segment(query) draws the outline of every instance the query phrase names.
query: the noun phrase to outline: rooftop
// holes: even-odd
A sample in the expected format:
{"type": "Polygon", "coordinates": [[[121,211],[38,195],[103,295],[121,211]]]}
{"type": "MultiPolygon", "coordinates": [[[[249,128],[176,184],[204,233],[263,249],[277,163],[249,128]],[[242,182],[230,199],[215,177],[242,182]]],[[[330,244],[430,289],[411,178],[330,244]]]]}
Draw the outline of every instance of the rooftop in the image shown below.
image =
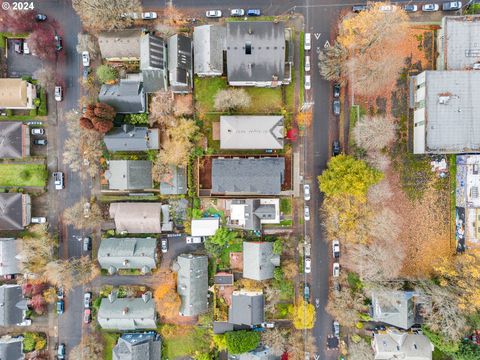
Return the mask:
{"type": "Polygon", "coordinates": [[[266,280],[273,278],[275,267],[280,265],[280,256],[273,254],[273,242],[251,242],[243,241],[243,277],[259,281],[266,280]]]}
{"type": "Polygon", "coordinates": [[[30,197],[28,194],[12,193],[0,193],[0,230],[21,230],[30,223],[30,214],[31,210],[30,197]]]}
{"type": "Polygon", "coordinates": [[[21,241],[13,238],[0,238],[0,276],[20,273],[20,263],[18,254],[20,250],[21,241]]]}
{"type": "Polygon", "coordinates": [[[159,335],[152,331],[144,333],[126,333],[121,336],[112,351],[112,360],[161,360],[161,339],[159,335]]]}
{"type": "Polygon", "coordinates": [[[21,122],[0,121],[0,158],[22,158],[30,155],[29,127],[21,122]]]}
{"type": "Polygon", "coordinates": [[[372,345],[375,353],[374,360],[388,360],[392,359],[415,360],[432,360],[433,346],[426,336],[419,334],[414,334],[393,332],[389,332],[386,334],[375,334],[372,345]]]}
{"type": "Polygon", "coordinates": [[[119,83],[114,85],[104,84],[101,87],[99,95],[99,100],[115,108],[117,112],[122,114],[138,113],[142,113],[146,111],[146,100],[142,82],[135,80],[130,80],[122,79],[119,83]]]}
{"type": "Polygon", "coordinates": [[[109,189],[124,190],[133,190],[150,189],[153,187],[152,174],[152,163],[148,160],[110,160],[108,170],[104,173],[109,183],[109,189]]]}
{"type": "Polygon", "coordinates": [[[129,29],[125,30],[115,30],[101,33],[98,37],[98,42],[103,59],[140,59],[140,41],[142,32],[138,29],[129,29]]]}
{"type": "Polygon", "coordinates": [[[124,203],[111,203],[109,213],[110,213],[110,217],[114,219],[117,232],[138,233],[161,233],[161,213],[162,203],[141,203],[137,202],[133,203],[124,203]]]}
{"type": "Polygon", "coordinates": [[[232,303],[229,312],[228,320],[230,324],[243,325],[258,325],[264,322],[264,310],[265,300],[262,292],[235,291],[232,295],[232,303]]]}
{"type": "Polygon", "coordinates": [[[8,108],[27,107],[27,81],[17,78],[0,78],[0,108],[8,108]]]}
{"type": "Polygon", "coordinates": [[[193,39],[194,47],[194,70],[195,74],[204,75],[221,75],[223,72],[223,52],[226,47],[226,27],[219,25],[202,25],[194,28],[193,39]]]}
{"type": "Polygon", "coordinates": [[[7,285],[5,284],[0,286],[0,326],[14,326],[19,324],[23,322],[24,316],[25,311],[28,309],[27,304],[27,300],[23,297],[21,285],[11,284],[7,285]]]}
{"type": "Polygon", "coordinates": [[[378,321],[404,329],[408,329],[415,324],[415,304],[414,299],[415,293],[406,291],[395,291],[372,292],[372,305],[373,314],[372,318],[376,321],[378,321]]]}
{"type": "Polygon", "coordinates": [[[215,234],[219,227],[220,219],[215,217],[211,217],[213,218],[192,219],[191,226],[191,236],[211,236],[215,234]]]}
{"type": "Polygon", "coordinates": [[[181,303],[180,314],[183,316],[196,316],[207,311],[208,309],[208,258],[205,256],[197,256],[190,254],[182,254],[177,257],[176,270],[178,271],[177,284],[177,291],[181,299],[181,303]]]}
{"type": "Polygon", "coordinates": [[[138,151],[159,150],[159,129],[149,129],[146,127],[135,127],[131,125],[124,124],[122,127],[116,127],[114,128],[104,136],[104,141],[108,150],[113,152],[118,151],[138,151]]]}

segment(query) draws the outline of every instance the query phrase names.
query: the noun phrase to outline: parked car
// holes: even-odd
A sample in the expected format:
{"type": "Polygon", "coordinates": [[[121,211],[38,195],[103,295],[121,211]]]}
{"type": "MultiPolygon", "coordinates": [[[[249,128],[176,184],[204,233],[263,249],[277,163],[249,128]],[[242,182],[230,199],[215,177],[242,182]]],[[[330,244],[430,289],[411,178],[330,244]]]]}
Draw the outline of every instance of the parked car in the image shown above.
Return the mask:
{"type": "Polygon", "coordinates": [[[341,285],[338,281],[334,281],[333,288],[334,286],[334,291],[338,293],[339,292],[341,291],[341,285]]]}
{"type": "Polygon", "coordinates": [[[34,135],[43,135],[45,134],[45,130],[42,128],[32,128],[31,130],[31,134],[34,135]]]}
{"type": "Polygon", "coordinates": [[[270,328],[270,329],[275,327],[275,323],[267,323],[263,322],[265,323],[261,323],[261,327],[266,328],[270,328]]]}
{"type": "Polygon", "coordinates": [[[335,337],[340,338],[340,326],[338,321],[333,321],[333,332],[335,337]]]}
{"type": "Polygon", "coordinates": [[[85,309],[84,312],[84,323],[87,324],[91,322],[91,309],[85,309]]]}
{"type": "Polygon", "coordinates": [[[83,51],[82,54],[82,63],[84,67],[86,67],[90,66],[90,59],[89,52],[87,51],[83,51]]]}
{"type": "Polygon", "coordinates": [[[396,6],[394,5],[388,4],[390,5],[383,5],[379,7],[379,11],[384,12],[392,12],[396,10],[396,6]]]}
{"type": "Polygon", "coordinates": [[[161,249],[162,253],[167,253],[168,249],[168,238],[162,238],[161,241],[161,249]]]}
{"type": "Polygon", "coordinates": [[[23,53],[26,54],[30,54],[30,50],[28,46],[28,44],[25,40],[23,43],[23,53]]]}
{"type": "Polygon", "coordinates": [[[307,272],[307,274],[311,272],[311,258],[309,257],[305,257],[304,270],[306,274],[307,272]]]}
{"type": "Polygon", "coordinates": [[[311,301],[310,300],[310,286],[307,284],[305,284],[304,287],[304,300],[307,302],[311,301]]]}
{"type": "Polygon", "coordinates": [[[339,141],[338,140],[334,140],[332,144],[332,156],[336,156],[340,154],[341,152],[341,146],[339,141]]]}
{"type": "Polygon", "coordinates": [[[56,101],[59,102],[63,100],[63,90],[61,86],[55,86],[55,90],[54,95],[56,101]]]}
{"type": "Polygon", "coordinates": [[[248,9],[247,12],[247,16],[261,16],[261,10],[259,9],[248,9]]]}
{"type": "Polygon", "coordinates": [[[363,11],[365,11],[369,8],[368,7],[367,5],[353,5],[352,7],[352,11],[356,13],[363,11]]]}
{"type": "Polygon", "coordinates": [[[34,145],[39,145],[43,146],[47,145],[47,140],[45,139],[36,139],[33,141],[34,145]]]}
{"type": "Polygon", "coordinates": [[[460,10],[462,6],[462,3],[459,1],[451,1],[447,2],[444,2],[442,5],[442,10],[445,11],[453,11],[460,10]]]}
{"type": "Polygon", "coordinates": [[[92,299],[92,293],[90,292],[85,292],[84,295],[84,308],[86,309],[90,308],[90,304],[92,299]]]}
{"type": "Polygon", "coordinates": [[[85,67],[82,71],[82,76],[83,80],[87,80],[91,70],[90,69],[89,67],[85,67]]]}
{"type": "Polygon", "coordinates": [[[23,52],[23,39],[19,39],[14,41],[14,51],[19,54],[22,54],[23,52]]]}
{"type": "Polygon", "coordinates": [[[422,6],[422,11],[427,12],[431,12],[438,11],[439,9],[439,5],[437,4],[429,3],[431,4],[426,4],[422,6]]]}
{"type": "Polygon", "coordinates": [[[210,10],[206,11],[206,17],[209,18],[218,18],[222,17],[222,11],[220,10],[210,10]]]}
{"type": "Polygon", "coordinates": [[[418,9],[417,5],[412,4],[408,4],[404,6],[404,10],[407,12],[416,12],[418,9]]]}
{"type": "Polygon", "coordinates": [[[307,90],[311,89],[311,76],[309,75],[305,75],[304,88],[307,90]]]}
{"type": "Polygon", "coordinates": [[[92,241],[91,237],[84,237],[83,240],[83,249],[86,253],[86,251],[90,251],[92,248],[92,241]]]}
{"type": "Polygon", "coordinates": [[[309,201],[311,197],[310,190],[310,185],[308,184],[304,184],[304,199],[305,201],[309,201]]]}
{"type": "Polygon", "coordinates": [[[332,254],[334,258],[339,258],[340,254],[340,244],[338,240],[333,240],[332,243],[332,254]]]}
{"type": "Polygon", "coordinates": [[[333,275],[334,277],[338,277],[340,274],[340,264],[337,262],[336,261],[333,265],[333,275]]]}
{"type": "Polygon", "coordinates": [[[47,218],[45,217],[32,217],[31,219],[31,223],[36,224],[42,224],[47,222],[47,218]]]}
{"type": "Polygon", "coordinates": [[[65,344],[61,343],[63,344],[58,345],[57,352],[57,359],[62,360],[66,359],[65,358],[66,353],[65,344]]]}
{"type": "Polygon", "coordinates": [[[305,356],[305,360],[310,360],[311,359],[310,354],[309,352],[305,352],[304,354],[305,356]]]}
{"type": "Polygon", "coordinates": [[[308,55],[306,56],[305,57],[305,72],[311,71],[310,70],[311,66],[310,65],[310,56],[308,55]]]}
{"type": "Polygon", "coordinates": [[[47,16],[43,14],[40,13],[35,16],[35,20],[39,22],[42,22],[47,20],[47,16]]]}
{"type": "Polygon", "coordinates": [[[57,290],[57,298],[60,300],[64,299],[64,291],[62,287],[59,287],[57,290]]]}
{"type": "Polygon", "coordinates": [[[129,18],[135,20],[139,19],[140,17],[139,13],[123,13],[119,16],[122,18],[129,18]]]}
{"type": "Polygon", "coordinates": [[[241,17],[245,15],[245,13],[244,9],[232,9],[230,13],[231,16],[234,17],[241,17]]]}
{"type": "Polygon", "coordinates": [[[309,208],[310,207],[306,206],[304,208],[304,217],[305,221],[309,221],[310,219],[310,213],[309,208]]]}
{"type": "Polygon", "coordinates": [[[54,172],[53,175],[55,188],[56,190],[60,190],[64,188],[64,177],[63,172],[54,172]]]}
{"type": "Polygon", "coordinates": [[[334,116],[335,115],[340,115],[340,101],[338,100],[334,100],[332,105],[333,109],[334,116]]]}
{"type": "Polygon", "coordinates": [[[187,236],[186,239],[186,243],[189,244],[199,244],[204,242],[204,237],[200,236],[187,236]]]}
{"type": "Polygon", "coordinates": [[[340,96],[340,92],[341,88],[340,84],[336,83],[335,83],[333,87],[333,95],[336,99],[337,98],[340,96]]]}
{"type": "Polygon", "coordinates": [[[304,50],[310,50],[311,48],[311,33],[305,33],[304,40],[304,50]]]}
{"type": "Polygon", "coordinates": [[[56,45],[56,51],[58,51],[62,50],[63,47],[62,42],[62,37],[58,36],[60,35],[55,35],[54,38],[56,45]]]}
{"type": "Polygon", "coordinates": [[[142,19],[146,20],[153,19],[157,19],[158,16],[156,12],[144,12],[144,14],[143,12],[141,16],[142,18],[142,19]]]}
{"type": "Polygon", "coordinates": [[[59,313],[59,315],[64,313],[64,310],[65,304],[63,299],[59,299],[61,300],[58,300],[56,304],[56,309],[58,315],[59,313]]]}

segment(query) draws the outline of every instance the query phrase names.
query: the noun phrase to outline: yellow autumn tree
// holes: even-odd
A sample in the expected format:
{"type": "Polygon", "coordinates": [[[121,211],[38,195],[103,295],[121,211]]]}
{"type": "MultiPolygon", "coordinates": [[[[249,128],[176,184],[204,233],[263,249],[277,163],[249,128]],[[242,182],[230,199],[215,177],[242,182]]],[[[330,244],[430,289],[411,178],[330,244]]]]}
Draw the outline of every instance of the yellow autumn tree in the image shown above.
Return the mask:
{"type": "Polygon", "coordinates": [[[293,324],[296,329],[312,329],[314,326],[316,315],[315,307],[311,304],[306,302],[301,298],[297,300],[295,305],[290,305],[289,310],[293,320],[293,324]]]}
{"type": "Polygon", "coordinates": [[[171,272],[165,273],[165,277],[159,285],[155,288],[154,293],[154,297],[156,304],[158,312],[165,322],[176,317],[178,315],[181,303],[180,297],[176,291],[176,278],[175,273],[171,272]]]}

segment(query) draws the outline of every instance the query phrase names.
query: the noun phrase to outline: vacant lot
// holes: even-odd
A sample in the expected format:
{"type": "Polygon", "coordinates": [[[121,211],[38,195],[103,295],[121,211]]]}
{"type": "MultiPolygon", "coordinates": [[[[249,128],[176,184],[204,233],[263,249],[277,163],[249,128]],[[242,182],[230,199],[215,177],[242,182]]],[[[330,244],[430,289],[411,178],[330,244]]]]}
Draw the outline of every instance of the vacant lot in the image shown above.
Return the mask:
{"type": "Polygon", "coordinates": [[[46,168],[44,164],[0,164],[0,186],[28,186],[41,187],[45,186],[47,177],[47,172],[46,168]]]}

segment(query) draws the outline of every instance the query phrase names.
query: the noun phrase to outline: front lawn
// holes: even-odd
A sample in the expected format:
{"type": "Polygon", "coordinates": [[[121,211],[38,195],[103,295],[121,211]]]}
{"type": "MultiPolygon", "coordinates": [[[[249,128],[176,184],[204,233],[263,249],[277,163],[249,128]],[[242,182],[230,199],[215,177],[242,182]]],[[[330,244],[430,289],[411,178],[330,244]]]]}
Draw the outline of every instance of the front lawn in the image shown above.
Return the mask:
{"type": "Polygon", "coordinates": [[[45,164],[0,164],[0,186],[34,186],[41,187],[45,186],[48,174],[45,164]]]}
{"type": "Polygon", "coordinates": [[[104,346],[103,359],[106,360],[112,360],[112,352],[113,348],[116,344],[117,341],[120,336],[118,333],[114,333],[102,332],[103,342],[104,340],[104,346]]]}

